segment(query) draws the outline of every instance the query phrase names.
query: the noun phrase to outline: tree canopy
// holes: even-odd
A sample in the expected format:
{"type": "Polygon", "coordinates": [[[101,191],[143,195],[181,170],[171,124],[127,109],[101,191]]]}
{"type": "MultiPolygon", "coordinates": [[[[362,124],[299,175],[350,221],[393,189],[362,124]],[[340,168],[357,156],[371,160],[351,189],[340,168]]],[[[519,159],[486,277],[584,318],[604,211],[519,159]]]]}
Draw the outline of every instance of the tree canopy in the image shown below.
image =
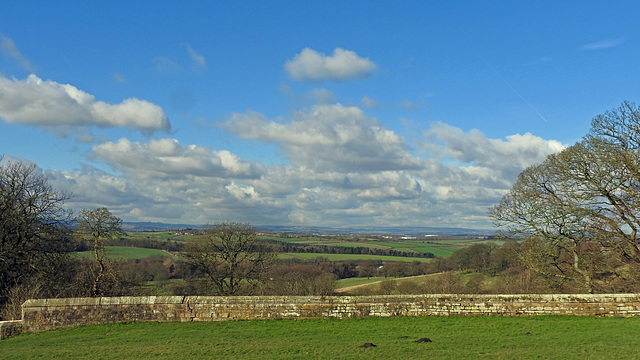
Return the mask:
{"type": "Polygon", "coordinates": [[[621,106],[597,116],[592,120],[590,132],[580,142],[548,157],[543,163],[529,167],[521,173],[513,187],[503,198],[500,203],[489,210],[496,225],[500,227],[509,235],[537,236],[549,242],[558,249],[569,253],[573,269],[585,277],[585,286],[590,290],[590,276],[583,264],[581,245],[587,242],[596,242],[609,249],[614,250],[628,259],[640,263],[639,235],[640,225],[640,108],[629,102],[624,102],[621,106]]]}

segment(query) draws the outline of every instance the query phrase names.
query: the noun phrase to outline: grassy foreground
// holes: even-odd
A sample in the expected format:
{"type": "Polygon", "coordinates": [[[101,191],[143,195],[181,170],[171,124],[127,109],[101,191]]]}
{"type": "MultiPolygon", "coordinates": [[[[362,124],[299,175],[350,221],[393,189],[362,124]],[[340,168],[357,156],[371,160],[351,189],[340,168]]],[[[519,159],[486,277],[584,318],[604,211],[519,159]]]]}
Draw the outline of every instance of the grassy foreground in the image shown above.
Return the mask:
{"type": "Polygon", "coordinates": [[[386,318],[287,320],[172,323],[134,323],[88,326],[22,335],[0,341],[1,359],[66,358],[117,359],[187,359],[198,358],[223,359],[466,359],[640,359],[637,337],[640,319],[544,316],[540,317],[430,317],[421,318],[401,317],[386,318]],[[373,343],[377,347],[361,348],[364,343],[373,343]],[[415,343],[422,338],[429,338],[432,342],[415,343]]]}

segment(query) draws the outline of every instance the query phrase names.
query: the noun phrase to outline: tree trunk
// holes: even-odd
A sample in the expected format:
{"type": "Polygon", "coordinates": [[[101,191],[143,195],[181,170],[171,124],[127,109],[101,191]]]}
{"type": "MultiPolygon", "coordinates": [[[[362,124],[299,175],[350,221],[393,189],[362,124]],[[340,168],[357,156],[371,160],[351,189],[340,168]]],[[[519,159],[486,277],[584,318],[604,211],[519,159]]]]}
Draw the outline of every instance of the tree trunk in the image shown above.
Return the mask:
{"type": "Polygon", "coordinates": [[[579,274],[583,276],[584,280],[584,285],[588,293],[591,294],[593,293],[592,284],[592,280],[588,272],[580,268],[579,263],[579,257],[577,252],[574,246],[574,249],[572,249],[573,259],[573,267],[579,274]]]}

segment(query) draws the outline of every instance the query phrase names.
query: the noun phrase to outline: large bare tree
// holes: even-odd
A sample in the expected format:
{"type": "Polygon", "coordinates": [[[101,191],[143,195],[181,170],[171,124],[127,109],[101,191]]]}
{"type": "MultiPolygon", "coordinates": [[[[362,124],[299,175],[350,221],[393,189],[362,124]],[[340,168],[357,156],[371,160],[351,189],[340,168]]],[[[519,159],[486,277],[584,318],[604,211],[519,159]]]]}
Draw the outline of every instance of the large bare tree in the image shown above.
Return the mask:
{"type": "Polygon", "coordinates": [[[268,264],[273,260],[274,253],[258,241],[254,227],[247,223],[231,222],[220,222],[206,228],[204,234],[193,239],[185,247],[185,252],[193,264],[203,273],[218,295],[235,295],[248,292],[248,288],[260,281],[268,264]]]}
{"type": "Polygon", "coordinates": [[[582,257],[581,249],[586,242],[597,242],[606,247],[617,251],[628,259],[640,263],[639,235],[640,219],[640,108],[626,101],[620,107],[593,118],[591,132],[581,141],[559,153],[550,155],[543,163],[523,170],[509,193],[505,195],[499,204],[491,208],[490,213],[496,224],[511,235],[537,236],[547,241],[557,249],[567,251],[573,269],[583,277],[586,290],[592,291],[591,273],[582,257]]]}
{"type": "Polygon", "coordinates": [[[73,243],[68,234],[66,225],[71,215],[64,207],[64,202],[70,198],[68,194],[53,189],[45,175],[41,173],[35,165],[19,162],[10,161],[0,165],[0,305],[7,301],[6,295],[14,287],[28,284],[36,276],[53,278],[61,270],[59,264],[73,248],[73,243]]]}

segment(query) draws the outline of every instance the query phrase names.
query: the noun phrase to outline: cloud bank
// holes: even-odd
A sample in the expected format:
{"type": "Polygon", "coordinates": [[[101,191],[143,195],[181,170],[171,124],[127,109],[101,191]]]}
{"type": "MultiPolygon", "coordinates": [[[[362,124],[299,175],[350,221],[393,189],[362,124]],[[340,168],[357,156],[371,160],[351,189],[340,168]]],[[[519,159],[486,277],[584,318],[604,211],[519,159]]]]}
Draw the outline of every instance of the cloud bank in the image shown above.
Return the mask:
{"type": "MultiPolygon", "coordinates": [[[[104,138],[90,149],[88,159],[95,164],[71,171],[45,171],[55,187],[73,193],[70,205],[76,209],[106,206],[115,214],[128,221],[148,221],[172,223],[203,224],[224,220],[245,221],[260,224],[396,226],[438,226],[491,228],[486,215],[489,206],[500,201],[524,168],[543,161],[547,155],[564,149],[564,144],[529,134],[514,134],[502,139],[491,139],[478,130],[466,131],[437,121],[422,133],[415,133],[410,142],[398,133],[387,128],[363,110],[377,107],[377,102],[366,96],[361,98],[360,107],[336,104],[337,94],[324,88],[312,88],[303,97],[316,105],[272,119],[259,112],[249,110],[228,115],[216,128],[247,143],[267,143],[278,148],[282,158],[270,164],[247,160],[229,150],[195,144],[182,144],[175,138],[158,138],[136,141],[124,138],[114,141],[104,138]]],[[[69,84],[62,84],[30,75],[24,80],[0,77],[0,118],[3,122],[43,127],[59,134],[74,133],[78,140],[88,136],[86,129],[123,127],[149,134],[172,129],[162,108],[148,101],[132,98],[113,104],[98,100],[92,95],[69,84]]],[[[284,65],[292,79],[303,81],[345,80],[369,75],[378,66],[353,52],[337,48],[330,57],[306,48],[284,65]]],[[[178,65],[167,58],[156,58],[158,71],[174,71],[178,65]]],[[[205,58],[186,45],[194,67],[206,68],[205,58]]],[[[416,104],[406,101],[400,105],[407,109],[416,109],[416,104]]]]}
{"type": "Polygon", "coordinates": [[[318,104],[308,109],[273,119],[253,111],[231,114],[221,127],[242,140],[277,144],[285,158],[283,164],[278,165],[249,162],[227,150],[180,144],[178,140],[165,138],[136,143],[123,138],[115,142],[108,141],[92,147],[91,158],[96,162],[108,165],[117,176],[89,167],[77,171],[49,172],[56,186],[74,192],[73,205],[85,207],[107,206],[124,219],[200,224],[223,220],[249,221],[255,224],[339,225],[436,226],[461,226],[475,228],[491,228],[486,216],[488,207],[498,201],[525,167],[542,161],[549,154],[561,150],[565,145],[528,134],[516,134],[503,139],[490,139],[476,129],[465,134],[461,129],[442,123],[433,123],[413,148],[404,138],[380,125],[376,119],[368,117],[360,108],[338,104],[318,104]]]}

